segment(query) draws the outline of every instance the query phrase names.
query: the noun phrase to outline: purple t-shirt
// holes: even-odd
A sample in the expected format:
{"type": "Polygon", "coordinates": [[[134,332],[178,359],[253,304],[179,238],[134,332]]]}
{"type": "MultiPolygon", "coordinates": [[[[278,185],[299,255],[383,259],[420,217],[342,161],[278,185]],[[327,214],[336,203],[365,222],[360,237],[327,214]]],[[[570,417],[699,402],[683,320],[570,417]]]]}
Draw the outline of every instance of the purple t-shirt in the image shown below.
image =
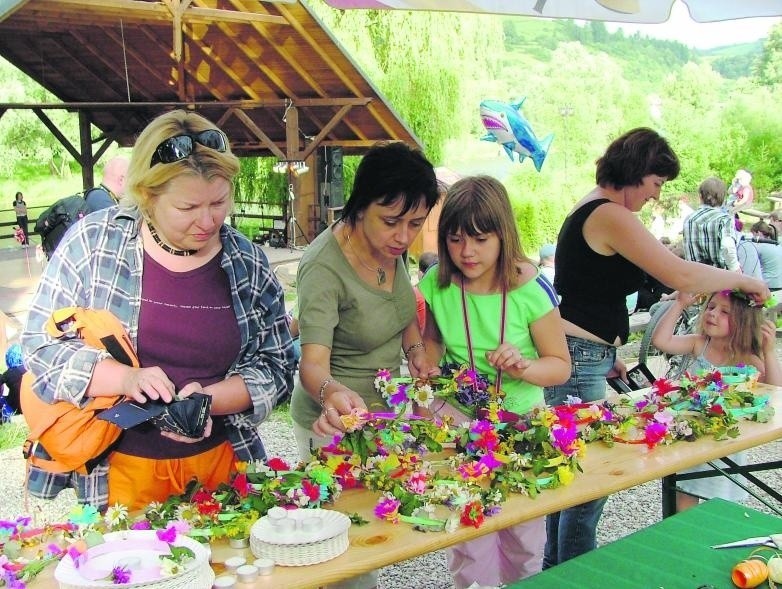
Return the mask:
{"type": "MultiPolygon", "coordinates": [[[[241,341],[237,320],[233,309],[228,278],[220,266],[220,254],[215,255],[208,263],[192,271],[174,272],[165,268],[145,253],[137,344],[138,355],[142,367],[158,366],[167,374],[178,390],[193,381],[205,386],[223,380],[239,354],[241,341]]],[[[176,442],[161,436],[154,426],[144,424],[126,431],[118,448],[122,453],[149,458],[180,458],[196,455],[214,447],[227,440],[223,417],[215,417],[213,421],[212,435],[201,442],[191,444],[176,442]]]]}

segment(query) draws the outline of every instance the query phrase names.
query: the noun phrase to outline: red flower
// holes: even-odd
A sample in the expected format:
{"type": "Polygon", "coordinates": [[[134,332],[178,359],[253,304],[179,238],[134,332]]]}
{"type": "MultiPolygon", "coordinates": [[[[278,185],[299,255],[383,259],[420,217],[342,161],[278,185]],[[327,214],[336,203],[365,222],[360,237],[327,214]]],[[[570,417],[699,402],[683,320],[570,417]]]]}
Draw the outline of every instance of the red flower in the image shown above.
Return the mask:
{"type": "Polygon", "coordinates": [[[267,466],[271,469],[275,471],[289,471],[290,467],[285,461],[280,458],[272,458],[266,461],[267,466]]]}
{"type": "Polygon", "coordinates": [[[192,502],[197,504],[211,501],[213,498],[211,492],[206,489],[202,487],[193,495],[192,502]]]}
{"type": "Polygon", "coordinates": [[[353,466],[346,462],[343,462],[338,465],[334,472],[336,478],[337,478],[344,489],[357,488],[360,484],[354,473],[353,466]]]}
{"type": "Polygon", "coordinates": [[[483,506],[480,501],[473,501],[464,506],[460,519],[461,523],[466,526],[474,526],[476,529],[480,527],[484,521],[485,517],[484,515],[483,506]]]}
{"type": "Polygon", "coordinates": [[[302,490],[309,499],[311,503],[316,503],[320,501],[321,497],[320,486],[313,483],[307,479],[302,480],[302,490]]]}
{"type": "Polygon", "coordinates": [[[660,395],[664,395],[670,392],[678,391],[680,387],[678,384],[673,381],[663,378],[661,378],[654,381],[653,387],[660,395]]]}
{"type": "Polygon", "coordinates": [[[725,415],[725,410],[723,406],[719,404],[714,404],[709,408],[709,412],[714,415],[725,415]]]}
{"type": "Polygon", "coordinates": [[[220,513],[221,509],[219,502],[212,500],[196,504],[196,507],[199,513],[205,516],[210,517],[215,516],[220,513]]]}
{"type": "Polygon", "coordinates": [[[252,485],[248,482],[246,473],[239,473],[235,478],[232,484],[232,488],[237,491],[238,495],[242,498],[246,498],[253,489],[252,485]]]}

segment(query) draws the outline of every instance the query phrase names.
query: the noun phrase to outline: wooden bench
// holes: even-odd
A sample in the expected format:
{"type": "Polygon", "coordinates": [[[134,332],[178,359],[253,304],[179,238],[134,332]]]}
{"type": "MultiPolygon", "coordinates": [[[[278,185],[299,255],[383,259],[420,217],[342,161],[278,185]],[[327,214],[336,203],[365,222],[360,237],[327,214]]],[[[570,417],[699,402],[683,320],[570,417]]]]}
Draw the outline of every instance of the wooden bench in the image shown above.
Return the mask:
{"type": "Polygon", "coordinates": [[[774,209],[778,209],[782,208],[782,196],[776,196],[768,195],[768,200],[772,201],[774,209]]]}

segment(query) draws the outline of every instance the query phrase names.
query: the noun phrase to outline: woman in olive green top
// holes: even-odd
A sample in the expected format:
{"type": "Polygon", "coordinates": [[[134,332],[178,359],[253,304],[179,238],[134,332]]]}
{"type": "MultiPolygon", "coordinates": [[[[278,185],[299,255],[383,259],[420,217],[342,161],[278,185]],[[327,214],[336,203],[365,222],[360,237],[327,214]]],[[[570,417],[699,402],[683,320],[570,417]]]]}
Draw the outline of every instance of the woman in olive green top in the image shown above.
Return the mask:
{"type": "Polygon", "coordinates": [[[318,236],[307,249],[299,264],[297,283],[300,334],[302,349],[298,379],[292,396],[291,411],[300,457],[307,460],[311,449],[330,442],[334,434],[345,430],[339,417],[356,409],[385,412],[388,407],[373,387],[377,369],[387,368],[398,377],[402,351],[407,357],[411,375],[427,373],[433,368],[427,362],[416,318],[416,300],[402,256],[414,240],[438,197],[438,187],[433,168],[421,153],[402,143],[377,144],[364,156],[357,170],[352,192],[343,211],[343,217],[318,236]]]}

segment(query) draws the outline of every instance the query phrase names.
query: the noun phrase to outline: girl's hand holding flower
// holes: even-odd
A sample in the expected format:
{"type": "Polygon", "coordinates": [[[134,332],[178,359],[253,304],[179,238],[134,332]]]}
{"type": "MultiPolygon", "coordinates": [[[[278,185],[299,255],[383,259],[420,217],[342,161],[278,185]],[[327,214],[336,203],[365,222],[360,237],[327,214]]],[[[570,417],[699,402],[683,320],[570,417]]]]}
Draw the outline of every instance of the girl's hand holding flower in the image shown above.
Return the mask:
{"type": "Polygon", "coordinates": [[[512,378],[517,379],[521,379],[524,372],[529,368],[533,361],[532,359],[524,358],[518,348],[508,343],[502,343],[496,350],[487,352],[486,357],[489,363],[498,370],[503,370],[512,378]]]}

